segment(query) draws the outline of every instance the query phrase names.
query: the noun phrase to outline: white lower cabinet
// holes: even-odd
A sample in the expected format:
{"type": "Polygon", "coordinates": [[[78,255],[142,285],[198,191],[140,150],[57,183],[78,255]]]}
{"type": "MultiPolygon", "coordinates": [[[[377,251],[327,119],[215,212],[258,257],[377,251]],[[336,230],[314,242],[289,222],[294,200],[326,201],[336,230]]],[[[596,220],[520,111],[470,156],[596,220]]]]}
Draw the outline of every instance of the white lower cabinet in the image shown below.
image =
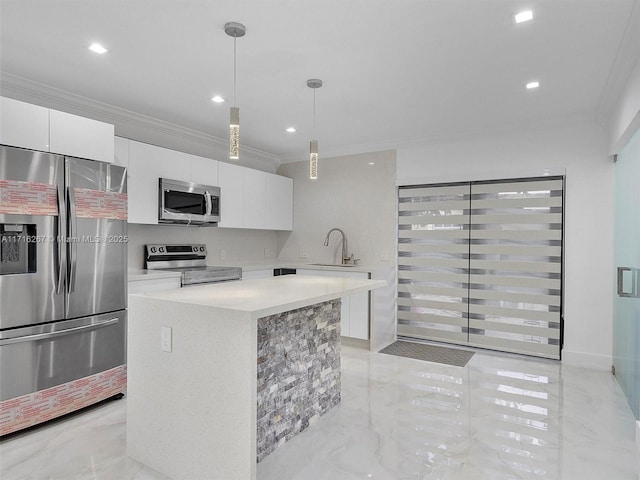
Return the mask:
{"type": "MultiPolygon", "coordinates": [[[[369,340],[369,306],[370,292],[364,292],[358,294],[342,297],[341,318],[341,336],[365,340],[369,340]]],[[[366,272],[352,272],[331,270],[297,269],[296,273],[300,275],[325,276],[352,278],[368,279],[370,275],[366,272]]]]}

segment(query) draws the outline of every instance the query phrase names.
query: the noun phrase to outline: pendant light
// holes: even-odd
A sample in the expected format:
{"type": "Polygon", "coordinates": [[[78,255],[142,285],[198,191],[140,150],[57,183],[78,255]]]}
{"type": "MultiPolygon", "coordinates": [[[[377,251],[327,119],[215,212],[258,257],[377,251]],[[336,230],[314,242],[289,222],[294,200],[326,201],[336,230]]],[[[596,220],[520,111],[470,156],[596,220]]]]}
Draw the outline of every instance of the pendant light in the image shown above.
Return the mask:
{"type": "MultiPolygon", "coordinates": [[[[310,153],[309,157],[310,161],[309,168],[310,166],[310,179],[314,180],[318,178],[318,144],[317,140],[313,139],[310,142],[310,153]]],[[[322,87],[322,80],[318,79],[309,79],[307,82],[307,86],[313,89],[313,128],[312,133],[315,138],[315,118],[316,96],[316,89],[322,87]]]]}
{"type": "Polygon", "coordinates": [[[225,33],[234,38],[233,63],[233,105],[230,109],[230,134],[229,138],[230,150],[230,160],[239,160],[239,109],[236,105],[236,39],[245,35],[246,31],[245,26],[236,22],[227,22],[224,27],[225,33]]]}

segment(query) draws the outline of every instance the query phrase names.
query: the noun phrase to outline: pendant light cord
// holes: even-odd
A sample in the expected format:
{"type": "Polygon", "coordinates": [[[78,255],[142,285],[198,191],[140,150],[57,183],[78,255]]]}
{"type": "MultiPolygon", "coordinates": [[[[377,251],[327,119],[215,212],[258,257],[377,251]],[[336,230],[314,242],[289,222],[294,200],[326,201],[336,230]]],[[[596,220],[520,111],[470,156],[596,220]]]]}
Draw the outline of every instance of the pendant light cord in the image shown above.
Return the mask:
{"type": "Polygon", "coordinates": [[[313,121],[312,134],[314,137],[315,139],[315,131],[316,111],[316,88],[314,88],[313,91],[313,121]]]}
{"type": "Polygon", "coordinates": [[[236,104],[236,38],[234,35],[234,46],[233,63],[234,77],[233,84],[234,82],[233,89],[233,105],[235,108],[236,104]]]}

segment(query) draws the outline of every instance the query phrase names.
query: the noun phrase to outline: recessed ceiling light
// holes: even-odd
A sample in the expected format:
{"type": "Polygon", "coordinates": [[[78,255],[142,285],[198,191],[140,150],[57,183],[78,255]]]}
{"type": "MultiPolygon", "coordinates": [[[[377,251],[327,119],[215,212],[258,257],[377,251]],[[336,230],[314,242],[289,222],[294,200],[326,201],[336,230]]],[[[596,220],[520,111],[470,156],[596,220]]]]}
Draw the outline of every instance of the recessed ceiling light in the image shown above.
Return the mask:
{"type": "Polygon", "coordinates": [[[221,96],[217,95],[213,97],[212,96],[211,100],[216,103],[223,103],[225,100],[221,96]]]}
{"type": "Polygon", "coordinates": [[[92,43],[88,48],[92,51],[99,54],[103,54],[107,52],[108,50],[104,47],[101,45],[97,43],[92,43]]]}
{"type": "Polygon", "coordinates": [[[375,165],[375,162],[368,162],[368,165],[375,165]]]}
{"type": "Polygon", "coordinates": [[[297,132],[295,131],[297,130],[293,127],[288,127],[287,129],[286,127],[286,132],[291,133],[297,132]]]}
{"type": "Polygon", "coordinates": [[[515,23],[517,24],[529,21],[533,19],[533,13],[530,9],[525,11],[520,12],[514,16],[515,23]]]}
{"type": "Polygon", "coordinates": [[[527,83],[526,86],[527,89],[534,89],[539,87],[540,85],[538,81],[534,81],[527,83]]]}

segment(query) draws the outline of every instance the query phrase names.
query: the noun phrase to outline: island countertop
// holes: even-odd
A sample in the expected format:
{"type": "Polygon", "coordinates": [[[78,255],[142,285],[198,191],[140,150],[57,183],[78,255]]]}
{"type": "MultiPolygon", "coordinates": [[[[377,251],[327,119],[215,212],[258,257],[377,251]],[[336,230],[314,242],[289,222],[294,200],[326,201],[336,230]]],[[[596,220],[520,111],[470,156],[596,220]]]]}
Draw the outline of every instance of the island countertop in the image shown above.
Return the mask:
{"type": "Polygon", "coordinates": [[[286,275],[275,277],[217,283],[163,291],[135,294],[160,300],[205,306],[215,309],[248,313],[254,318],[258,318],[279,313],[341,297],[378,288],[387,285],[384,280],[376,280],[296,275],[286,275]]]}

